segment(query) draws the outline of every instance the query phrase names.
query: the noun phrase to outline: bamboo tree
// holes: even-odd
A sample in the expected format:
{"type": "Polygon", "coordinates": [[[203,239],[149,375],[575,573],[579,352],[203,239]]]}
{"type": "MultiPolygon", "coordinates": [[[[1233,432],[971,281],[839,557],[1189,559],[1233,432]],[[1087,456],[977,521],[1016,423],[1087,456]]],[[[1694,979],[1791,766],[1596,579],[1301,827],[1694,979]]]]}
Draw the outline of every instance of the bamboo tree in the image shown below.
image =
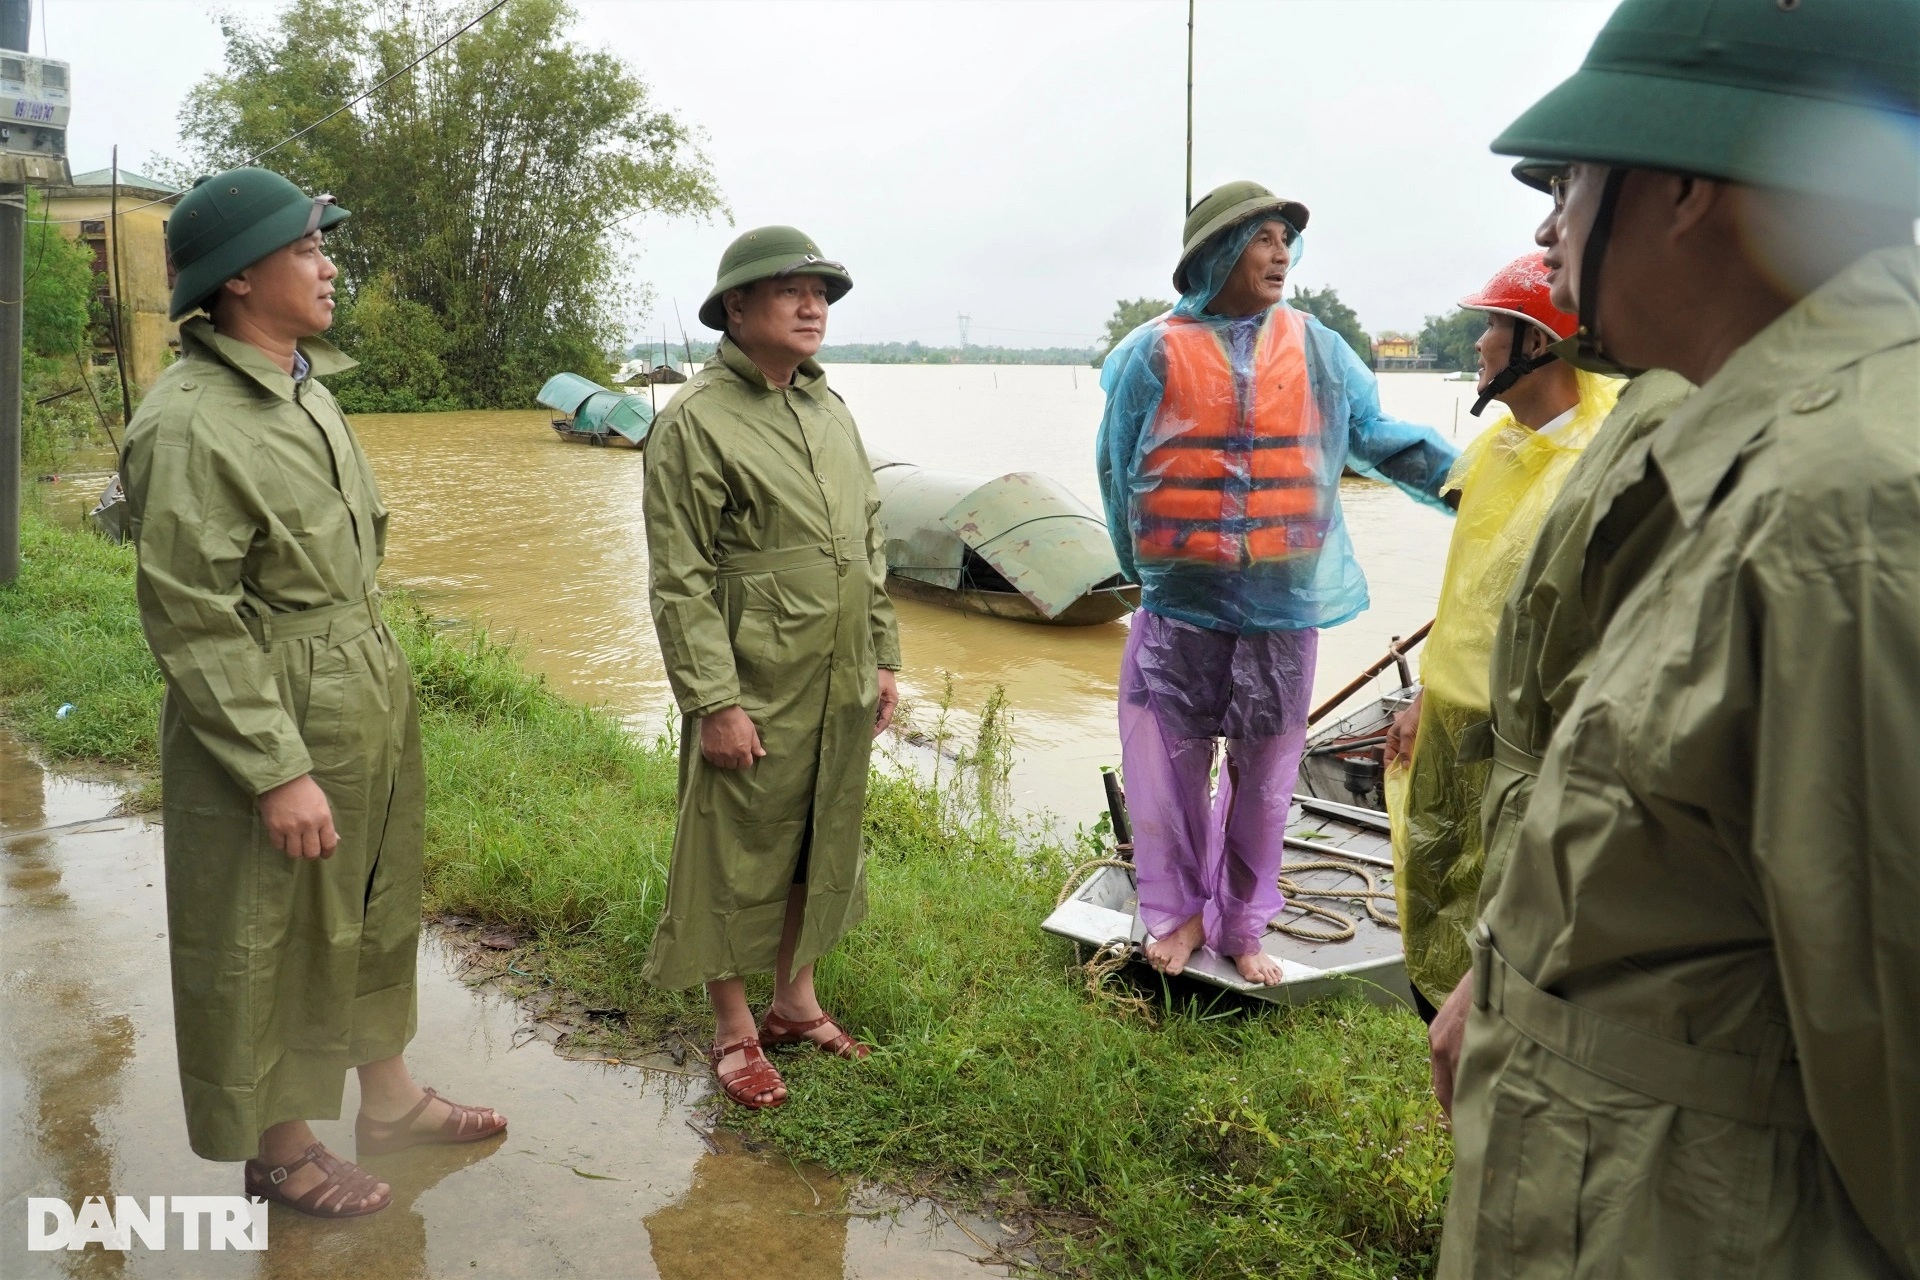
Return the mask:
{"type": "MultiPolygon", "coordinates": [[[[648,86],[610,53],[581,48],[568,39],[576,16],[564,0],[510,0],[500,11],[360,105],[274,153],[269,163],[310,190],[333,192],[355,215],[330,242],[348,300],[339,317],[342,337],[390,354],[356,377],[365,394],[490,406],[526,404],[544,377],[565,368],[601,378],[636,293],[624,280],[621,250],[634,214],[708,218],[724,211],[697,129],[651,104],[648,86]],[[437,393],[413,375],[405,352],[416,337],[444,374],[437,393]],[[356,316],[363,291],[383,304],[356,316]]],[[[264,26],[224,20],[225,66],[195,87],[182,110],[181,127],[197,172],[242,162],[405,66],[470,18],[472,10],[437,0],[297,0],[264,26]]]]}

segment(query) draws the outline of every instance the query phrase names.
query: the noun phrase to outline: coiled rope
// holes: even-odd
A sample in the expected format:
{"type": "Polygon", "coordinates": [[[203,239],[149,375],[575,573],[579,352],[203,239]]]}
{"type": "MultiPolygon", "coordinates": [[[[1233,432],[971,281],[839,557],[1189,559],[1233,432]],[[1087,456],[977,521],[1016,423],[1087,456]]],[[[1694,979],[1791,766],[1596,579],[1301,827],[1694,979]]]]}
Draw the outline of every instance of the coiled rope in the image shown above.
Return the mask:
{"type": "Polygon", "coordinates": [[[1334,922],[1335,932],[1321,932],[1279,919],[1270,924],[1269,928],[1307,941],[1338,942],[1354,938],[1358,922],[1344,913],[1302,902],[1303,897],[1361,902],[1368,916],[1382,926],[1397,931],[1401,928],[1397,917],[1389,916],[1373,904],[1378,899],[1394,899],[1394,892],[1380,889],[1372,872],[1365,867],[1341,861],[1325,860],[1299,863],[1283,867],[1277,883],[1288,900],[1288,908],[1334,922]],[[1337,871],[1357,877],[1365,884],[1365,889],[1309,889],[1292,880],[1289,875],[1321,870],[1337,871]]]}

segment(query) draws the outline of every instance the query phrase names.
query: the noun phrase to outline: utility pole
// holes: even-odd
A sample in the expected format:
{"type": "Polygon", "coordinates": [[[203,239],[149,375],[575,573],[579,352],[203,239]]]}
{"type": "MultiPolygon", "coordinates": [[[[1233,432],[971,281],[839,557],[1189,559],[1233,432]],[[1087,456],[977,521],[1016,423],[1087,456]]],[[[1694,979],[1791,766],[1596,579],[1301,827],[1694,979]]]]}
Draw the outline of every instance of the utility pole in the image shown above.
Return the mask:
{"type": "Polygon", "coordinates": [[[964,351],[968,344],[968,331],[971,318],[969,314],[960,314],[957,316],[961,349],[964,351]]]}
{"type": "MultiPolygon", "coordinates": [[[[21,450],[24,241],[26,215],[26,186],[21,183],[0,183],[0,585],[10,584],[18,575],[20,563],[21,450]]],[[[0,0],[0,48],[26,53],[30,26],[31,0],[0,0]]]]}
{"type": "Polygon", "coordinates": [[[1193,209],[1193,84],[1195,0],[1189,0],[1186,102],[1186,146],[1185,201],[1183,208],[1183,217],[1193,209]]]}

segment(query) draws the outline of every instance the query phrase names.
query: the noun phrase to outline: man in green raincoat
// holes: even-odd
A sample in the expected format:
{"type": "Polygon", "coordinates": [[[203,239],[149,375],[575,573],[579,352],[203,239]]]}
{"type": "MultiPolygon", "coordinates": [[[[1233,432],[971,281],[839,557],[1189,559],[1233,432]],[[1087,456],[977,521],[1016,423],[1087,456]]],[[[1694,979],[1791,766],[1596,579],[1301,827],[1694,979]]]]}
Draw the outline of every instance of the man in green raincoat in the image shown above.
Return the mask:
{"type": "Polygon", "coordinates": [[[1474,972],[1447,1003],[1466,1005],[1464,1045],[1450,1092],[1457,1153],[1440,1276],[1920,1277],[1920,875],[1920,792],[1911,778],[1920,713],[1920,249],[1920,0],[1626,0],[1577,73],[1509,128],[1494,149],[1564,164],[1563,259],[1577,274],[1583,348],[1624,368],[1670,367],[1700,389],[1618,459],[1601,483],[1579,590],[1606,627],[1582,687],[1551,740],[1519,840],[1474,936],[1474,972]]]}
{"type": "Polygon", "coordinates": [[[750,1108],[780,1105],[787,1092],[762,1047],[811,1043],[849,1059],[867,1053],[817,1004],[812,965],[864,917],[866,902],[860,834],[871,742],[892,720],[900,655],[876,523],[877,491],[855,421],[813,358],[824,339],[828,308],[852,287],[847,271],[791,226],[749,230],[728,247],[699,318],[725,335],[716,353],[659,417],[648,436],[644,501],[652,609],[670,682],[683,715],[679,806],[666,905],[645,970],[650,981],[672,989],[704,981],[717,1018],[712,1067],[729,1098],[750,1108]],[[746,1003],[743,975],[773,972],[773,1004],[758,1028],[746,1003]]]}
{"type": "Polygon", "coordinates": [[[276,173],[245,167],[201,180],[174,208],[166,234],[177,276],[171,315],[206,311],[181,325],[182,358],[158,379],[130,424],[121,465],[138,556],[137,590],[143,627],[166,684],[161,736],[166,883],[177,1050],[190,1145],[208,1160],[246,1160],[246,1190],[320,1217],[350,1217],[385,1208],[389,1187],[318,1144],[306,1121],[339,1116],[345,1070],[358,1067],[362,1102],[355,1135],[360,1156],[424,1142],[477,1141],[506,1127],[497,1112],[449,1103],[414,1083],[400,1055],[415,1030],[415,962],[420,918],[424,791],[419,729],[408,665],[380,616],[376,580],[388,518],[366,458],[334,399],[315,378],[354,364],[317,336],[331,325],[335,269],[321,248],[321,232],[348,216],[329,196],[309,197],[276,173]]]}

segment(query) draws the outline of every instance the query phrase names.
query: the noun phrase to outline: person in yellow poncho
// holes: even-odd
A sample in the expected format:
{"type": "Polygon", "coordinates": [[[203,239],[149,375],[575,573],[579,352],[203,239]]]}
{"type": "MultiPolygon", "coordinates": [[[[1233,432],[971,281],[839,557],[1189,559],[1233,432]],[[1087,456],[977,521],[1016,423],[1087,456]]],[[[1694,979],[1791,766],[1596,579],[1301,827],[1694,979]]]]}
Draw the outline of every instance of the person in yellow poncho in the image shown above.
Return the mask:
{"type": "Polygon", "coordinates": [[[1438,608],[1422,661],[1423,690],[1416,704],[1396,722],[1388,744],[1387,787],[1407,969],[1419,1011],[1428,1021],[1469,967],[1467,933],[1473,923],[1483,865],[1481,802],[1494,747],[1490,725],[1489,663],[1502,608],[1564,478],[1615,403],[1619,383],[1560,362],[1549,348],[1575,331],[1577,319],[1552,305],[1543,255],[1536,251],[1509,264],[1461,306],[1488,314],[1487,329],[1476,345],[1481,362],[1477,415],[1494,399],[1509,410],[1464,450],[1447,481],[1461,499],[1438,608]]]}

